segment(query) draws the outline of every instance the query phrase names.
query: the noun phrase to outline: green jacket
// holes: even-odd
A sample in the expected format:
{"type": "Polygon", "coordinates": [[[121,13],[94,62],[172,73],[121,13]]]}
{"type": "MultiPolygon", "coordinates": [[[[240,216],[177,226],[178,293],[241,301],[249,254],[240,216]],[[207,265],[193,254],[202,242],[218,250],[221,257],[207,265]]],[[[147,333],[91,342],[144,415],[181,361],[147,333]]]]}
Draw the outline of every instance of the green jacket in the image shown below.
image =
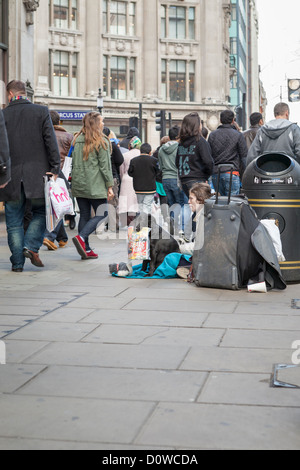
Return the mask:
{"type": "Polygon", "coordinates": [[[107,190],[114,185],[111,162],[110,145],[107,150],[100,148],[98,152],[95,150],[90,154],[88,160],[84,162],[84,154],[83,152],[85,141],[84,135],[80,135],[76,140],[72,157],[72,195],[77,198],[100,199],[107,199],[107,190]]]}

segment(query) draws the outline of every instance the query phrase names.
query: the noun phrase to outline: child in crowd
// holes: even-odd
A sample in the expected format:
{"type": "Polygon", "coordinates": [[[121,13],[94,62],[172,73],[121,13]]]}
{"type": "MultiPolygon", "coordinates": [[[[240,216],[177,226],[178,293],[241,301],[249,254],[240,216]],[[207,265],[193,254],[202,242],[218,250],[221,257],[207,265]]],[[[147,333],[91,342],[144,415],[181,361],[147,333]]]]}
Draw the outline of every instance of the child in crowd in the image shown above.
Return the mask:
{"type": "Polygon", "coordinates": [[[151,214],[152,205],[154,201],[154,196],[156,192],[156,179],[159,169],[158,164],[158,160],[152,156],[152,147],[146,143],[140,147],[141,155],[132,160],[128,171],[128,175],[133,178],[133,184],[135,192],[136,193],[139,206],[139,211],[144,213],[151,214]]]}

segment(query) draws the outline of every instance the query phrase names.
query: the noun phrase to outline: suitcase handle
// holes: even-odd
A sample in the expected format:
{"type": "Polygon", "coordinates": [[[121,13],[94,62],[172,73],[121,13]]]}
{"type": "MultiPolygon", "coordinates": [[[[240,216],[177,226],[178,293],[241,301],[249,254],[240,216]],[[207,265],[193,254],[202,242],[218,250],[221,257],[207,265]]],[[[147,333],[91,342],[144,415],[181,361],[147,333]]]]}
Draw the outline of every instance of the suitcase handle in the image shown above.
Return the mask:
{"type": "Polygon", "coordinates": [[[228,198],[228,205],[229,205],[231,200],[232,184],[233,176],[233,172],[235,169],[234,165],[232,164],[221,164],[219,165],[218,166],[218,176],[216,194],[216,204],[218,204],[219,198],[219,191],[220,183],[221,169],[225,167],[230,171],[230,182],[228,198]]]}

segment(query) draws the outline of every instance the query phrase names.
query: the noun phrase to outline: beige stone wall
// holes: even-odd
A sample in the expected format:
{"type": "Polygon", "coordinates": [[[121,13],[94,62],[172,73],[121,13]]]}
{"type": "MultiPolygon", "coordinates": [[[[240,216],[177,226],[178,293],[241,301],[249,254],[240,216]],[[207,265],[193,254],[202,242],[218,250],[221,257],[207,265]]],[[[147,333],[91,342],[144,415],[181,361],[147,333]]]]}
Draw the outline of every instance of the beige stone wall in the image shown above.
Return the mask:
{"type": "Polygon", "coordinates": [[[228,106],[229,86],[229,40],[228,33],[230,0],[190,0],[184,3],[180,0],[136,0],[136,37],[116,36],[102,32],[102,2],[98,0],[79,0],[79,22],[77,31],[60,30],[49,26],[49,16],[48,1],[40,2],[40,6],[36,14],[35,31],[35,100],[57,109],[90,109],[96,107],[96,99],[99,87],[103,87],[102,77],[103,63],[103,56],[126,56],[128,61],[132,57],[136,58],[136,99],[112,100],[109,96],[105,97],[104,115],[108,119],[122,120],[126,126],[129,116],[137,115],[139,103],[142,101],[148,140],[155,144],[159,143],[159,135],[155,129],[155,111],[161,109],[172,112],[173,120],[180,120],[191,111],[198,111],[206,124],[212,129],[217,125],[219,112],[228,106]],[[161,59],[172,60],[196,61],[196,69],[195,102],[162,102],[161,81],[161,59]],[[54,97],[51,91],[53,87],[49,78],[49,50],[51,67],[51,53],[56,50],[78,53],[78,96],[65,98],[54,97]],[[161,37],[161,4],[196,7],[196,34],[193,40],[179,40],[165,39],[161,37]]]}

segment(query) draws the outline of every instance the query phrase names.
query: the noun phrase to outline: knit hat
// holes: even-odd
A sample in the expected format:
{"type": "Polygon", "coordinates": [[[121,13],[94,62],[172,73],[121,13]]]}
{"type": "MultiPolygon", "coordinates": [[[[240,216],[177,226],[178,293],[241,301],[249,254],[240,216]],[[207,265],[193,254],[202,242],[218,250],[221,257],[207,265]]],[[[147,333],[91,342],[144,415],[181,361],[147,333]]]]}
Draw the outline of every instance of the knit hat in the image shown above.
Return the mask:
{"type": "Polygon", "coordinates": [[[135,148],[139,149],[142,143],[140,139],[139,138],[135,136],[136,137],[134,137],[130,140],[129,147],[132,149],[137,149],[135,148]]]}

